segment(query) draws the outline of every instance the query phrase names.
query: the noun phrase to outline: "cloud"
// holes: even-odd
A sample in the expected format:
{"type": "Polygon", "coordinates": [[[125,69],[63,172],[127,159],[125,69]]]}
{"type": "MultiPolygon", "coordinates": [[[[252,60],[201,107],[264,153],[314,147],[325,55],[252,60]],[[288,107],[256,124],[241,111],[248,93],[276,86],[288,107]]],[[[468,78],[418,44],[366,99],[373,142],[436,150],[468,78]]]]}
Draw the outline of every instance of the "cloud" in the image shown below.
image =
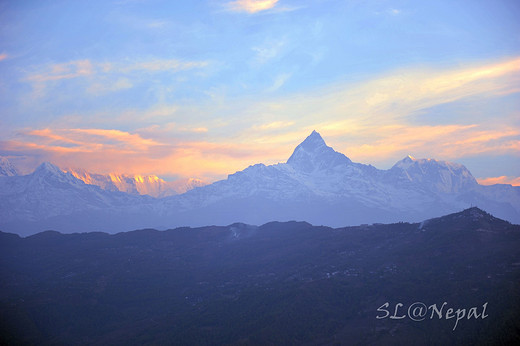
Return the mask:
{"type": "Polygon", "coordinates": [[[295,123],[289,128],[281,128],[275,133],[265,133],[265,128],[255,125],[240,130],[241,135],[235,140],[262,143],[275,143],[289,148],[316,128],[328,141],[330,145],[359,162],[368,162],[381,165],[388,165],[409,154],[424,157],[453,160],[483,153],[492,153],[511,155],[520,149],[518,128],[514,126],[513,115],[495,114],[477,119],[473,113],[480,111],[472,103],[477,99],[491,99],[517,93],[520,80],[520,58],[510,60],[451,69],[413,68],[398,70],[379,77],[354,83],[344,83],[312,89],[302,93],[264,98],[232,110],[227,113],[240,113],[245,117],[255,119],[261,124],[281,123],[295,123]],[[430,108],[457,101],[467,107],[454,113],[452,121],[447,117],[437,122],[433,115],[423,118],[430,108]]]}
{"type": "Polygon", "coordinates": [[[267,90],[267,92],[274,92],[281,88],[291,76],[293,74],[288,73],[284,73],[277,76],[276,77],[272,85],[267,90]]]}
{"type": "MultiPolygon", "coordinates": [[[[239,146],[229,142],[222,143],[188,139],[175,139],[169,138],[164,140],[152,139],[139,133],[133,133],[119,130],[91,128],[87,129],[54,129],[47,128],[22,132],[16,138],[0,142],[0,154],[21,157],[37,158],[37,162],[31,161],[32,167],[21,167],[25,171],[30,171],[38,164],[44,161],[50,161],[62,167],[82,168],[94,173],[115,173],[173,175],[184,177],[195,177],[213,181],[224,177],[228,174],[245,168],[244,160],[254,162],[263,154],[270,153],[268,149],[246,144],[239,146]]],[[[206,134],[207,128],[182,129],[197,134],[206,134]]],[[[154,129],[148,129],[147,134],[153,134],[154,129]]]]}
{"type": "Polygon", "coordinates": [[[135,85],[127,78],[120,78],[116,80],[116,81],[112,83],[108,81],[102,82],[100,77],[100,82],[91,84],[87,89],[87,92],[97,95],[109,93],[132,88],[135,85]]]}
{"type": "Polygon", "coordinates": [[[64,79],[68,79],[81,77],[90,75],[94,73],[94,68],[92,64],[89,60],[78,60],[65,63],[53,64],[46,66],[43,72],[29,75],[26,79],[29,81],[37,83],[41,83],[49,81],[54,81],[64,79]]]}
{"type": "Polygon", "coordinates": [[[4,52],[0,54],[0,61],[2,61],[8,58],[8,57],[7,53],[4,52]]]}
{"type": "Polygon", "coordinates": [[[162,145],[155,140],[142,138],[140,135],[118,130],[110,129],[51,129],[47,128],[45,129],[28,131],[21,134],[35,145],[40,145],[50,150],[67,151],[82,151],[86,152],[111,148],[118,148],[130,150],[146,150],[152,147],[162,145]]]}
{"type": "Polygon", "coordinates": [[[123,65],[118,68],[119,71],[125,73],[133,71],[141,71],[160,72],[164,71],[177,72],[179,71],[197,68],[202,68],[207,66],[209,62],[201,61],[183,61],[175,59],[155,59],[157,60],[152,60],[133,63],[125,66],[123,65]]]}
{"type": "Polygon", "coordinates": [[[356,137],[339,144],[341,151],[362,162],[384,161],[390,163],[389,158],[403,157],[409,154],[420,157],[453,160],[466,156],[471,156],[484,153],[505,154],[514,154],[520,147],[520,131],[505,128],[487,129],[483,126],[474,124],[472,125],[439,125],[435,126],[427,125],[420,126],[398,125],[369,128],[358,130],[356,137]]]}
{"type": "Polygon", "coordinates": [[[257,126],[255,127],[262,130],[270,130],[284,128],[294,125],[295,123],[292,121],[287,122],[283,121],[275,121],[273,122],[257,126]]]}
{"type": "Polygon", "coordinates": [[[277,58],[279,56],[286,44],[286,41],[283,39],[278,39],[274,40],[267,40],[264,44],[260,46],[256,46],[251,49],[256,52],[255,63],[260,64],[264,64],[270,60],[277,58]]]}
{"type": "MultiPolygon", "coordinates": [[[[81,116],[79,122],[71,124],[72,130],[46,129],[3,142],[1,149],[10,148],[8,153],[27,154],[32,152],[38,157],[60,160],[70,166],[75,162],[93,171],[115,171],[143,174],[178,174],[189,177],[198,177],[211,181],[258,162],[274,163],[286,160],[296,145],[315,129],[323,135],[329,145],[358,162],[372,163],[382,168],[409,154],[413,156],[455,161],[459,158],[488,153],[517,156],[520,151],[520,133],[512,114],[502,116],[503,110],[486,118],[473,117],[475,99],[492,99],[518,92],[520,77],[520,58],[451,69],[414,68],[404,69],[363,81],[337,84],[288,95],[258,94],[253,97],[229,99],[225,94],[217,105],[213,100],[197,103],[158,104],[146,109],[129,109],[114,115],[108,112],[87,125],[91,129],[82,129],[86,116],[81,116]],[[432,115],[422,118],[429,108],[455,101],[466,105],[451,120],[447,117],[437,122],[432,115]],[[95,128],[118,128],[124,125],[128,131],[100,130],[95,128]]],[[[105,68],[110,72],[121,67],[113,65],[105,68]]]]}
{"type": "Polygon", "coordinates": [[[257,13],[258,12],[268,10],[274,8],[277,4],[279,0],[236,0],[227,3],[227,7],[230,11],[237,12],[257,13]]]}
{"type": "Polygon", "coordinates": [[[87,77],[85,90],[90,93],[96,95],[133,88],[136,83],[142,82],[148,73],[166,72],[175,73],[193,69],[202,69],[210,64],[206,61],[186,61],[175,59],[154,59],[132,62],[102,62],[104,63],[94,62],[86,59],[61,63],[36,66],[32,67],[23,80],[32,84],[35,92],[35,96],[42,96],[47,88],[49,82],[56,82],[87,77]]]}
{"type": "Polygon", "coordinates": [[[509,184],[515,186],[520,186],[520,177],[502,176],[497,177],[477,178],[477,181],[482,185],[507,184],[509,184]]]}

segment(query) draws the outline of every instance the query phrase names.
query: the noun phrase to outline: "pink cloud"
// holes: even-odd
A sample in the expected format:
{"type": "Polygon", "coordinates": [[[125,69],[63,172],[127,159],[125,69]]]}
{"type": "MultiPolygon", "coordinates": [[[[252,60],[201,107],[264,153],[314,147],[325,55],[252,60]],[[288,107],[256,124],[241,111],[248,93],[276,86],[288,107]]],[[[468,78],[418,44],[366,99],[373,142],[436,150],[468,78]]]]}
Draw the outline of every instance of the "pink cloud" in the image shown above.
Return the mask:
{"type": "Polygon", "coordinates": [[[500,176],[498,177],[477,178],[477,180],[480,184],[484,185],[503,184],[509,184],[515,186],[520,186],[520,177],[500,176]]]}
{"type": "MultiPolygon", "coordinates": [[[[81,168],[94,173],[121,173],[147,175],[151,174],[197,178],[212,181],[223,178],[229,174],[255,163],[263,161],[265,155],[269,155],[277,148],[248,144],[239,145],[228,142],[216,142],[164,139],[160,141],[144,137],[140,134],[110,129],[45,129],[24,131],[15,139],[0,142],[0,150],[7,154],[26,157],[29,166],[21,169],[30,172],[35,166],[43,161],[50,161],[64,168],[81,168]],[[38,158],[36,161],[28,158],[38,158]]],[[[204,133],[205,129],[196,129],[204,133]]]]}

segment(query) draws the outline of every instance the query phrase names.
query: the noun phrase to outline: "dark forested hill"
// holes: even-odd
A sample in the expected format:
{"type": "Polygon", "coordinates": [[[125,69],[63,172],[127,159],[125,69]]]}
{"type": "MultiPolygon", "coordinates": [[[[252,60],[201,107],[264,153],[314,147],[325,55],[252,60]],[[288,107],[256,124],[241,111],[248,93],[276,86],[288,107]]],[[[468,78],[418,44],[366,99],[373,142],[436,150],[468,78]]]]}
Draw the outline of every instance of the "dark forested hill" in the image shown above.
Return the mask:
{"type": "Polygon", "coordinates": [[[520,227],[495,218],[479,209],[472,208],[462,212],[416,224],[368,225],[337,229],[313,226],[302,222],[269,223],[259,227],[237,224],[223,227],[182,228],[166,231],[144,230],[110,235],[103,233],[65,234],[49,231],[24,238],[0,232],[0,333],[4,343],[11,344],[290,344],[396,344],[508,344],[519,341],[520,301],[520,227]]]}

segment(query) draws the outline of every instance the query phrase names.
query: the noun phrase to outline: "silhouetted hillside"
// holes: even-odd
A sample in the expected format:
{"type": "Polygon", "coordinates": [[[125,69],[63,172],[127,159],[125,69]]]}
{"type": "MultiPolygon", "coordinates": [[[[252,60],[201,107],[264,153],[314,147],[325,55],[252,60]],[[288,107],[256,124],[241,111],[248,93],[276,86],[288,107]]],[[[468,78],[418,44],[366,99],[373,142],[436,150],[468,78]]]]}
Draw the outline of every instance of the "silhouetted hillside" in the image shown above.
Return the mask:
{"type": "Polygon", "coordinates": [[[315,226],[302,222],[272,222],[259,227],[238,224],[222,227],[180,228],[161,232],[149,229],[111,235],[103,233],[65,234],[48,231],[25,238],[0,232],[1,283],[0,288],[1,334],[4,342],[15,344],[269,344],[360,344],[400,345],[407,344],[511,344],[519,341],[520,295],[520,227],[496,218],[475,207],[461,212],[421,223],[378,224],[335,229],[315,226]],[[442,309],[442,319],[430,307],[423,321],[412,321],[407,310],[415,301],[442,309]],[[465,309],[465,317],[456,323],[456,317],[446,319],[449,309],[465,309]],[[471,307],[480,316],[467,318],[471,307]]]}

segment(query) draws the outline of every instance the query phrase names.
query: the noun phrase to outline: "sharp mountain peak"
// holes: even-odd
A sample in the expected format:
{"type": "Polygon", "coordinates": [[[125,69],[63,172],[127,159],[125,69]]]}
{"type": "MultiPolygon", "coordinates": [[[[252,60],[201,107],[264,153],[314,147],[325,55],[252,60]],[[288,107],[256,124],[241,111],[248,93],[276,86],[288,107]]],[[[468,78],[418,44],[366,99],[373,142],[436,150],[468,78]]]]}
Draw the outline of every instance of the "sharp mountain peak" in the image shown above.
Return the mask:
{"type": "Polygon", "coordinates": [[[316,170],[333,168],[340,165],[350,164],[352,161],[343,154],[337,152],[326,144],[322,137],[317,131],[313,130],[311,134],[301,143],[296,147],[292,155],[286,162],[293,167],[306,172],[311,172],[316,170]]]}

